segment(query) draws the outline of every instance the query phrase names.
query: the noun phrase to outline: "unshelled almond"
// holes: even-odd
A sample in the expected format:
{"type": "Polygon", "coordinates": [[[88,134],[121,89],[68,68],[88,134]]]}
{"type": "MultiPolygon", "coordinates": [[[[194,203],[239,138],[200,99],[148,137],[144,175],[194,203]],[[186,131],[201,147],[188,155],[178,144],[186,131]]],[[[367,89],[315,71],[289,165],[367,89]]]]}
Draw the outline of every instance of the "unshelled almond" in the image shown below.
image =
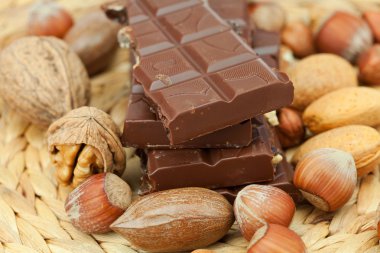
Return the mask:
{"type": "Polygon", "coordinates": [[[350,87],[337,90],[327,94],[315,101],[306,108],[303,115],[303,120],[305,124],[312,132],[317,133],[342,126],[356,124],[372,126],[376,126],[380,125],[380,92],[372,88],[364,87],[350,87]]]}
{"type": "Polygon", "coordinates": [[[378,166],[380,159],[380,133],[375,129],[371,127],[362,125],[350,125],[329,130],[319,134],[311,138],[302,144],[295,153],[292,159],[292,163],[296,163],[308,153],[319,148],[335,148],[349,153],[353,156],[357,170],[358,176],[362,176],[374,170],[378,166]]]}
{"type": "Polygon", "coordinates": [[[191,187],[170,190],[154,193],[141,198],[134,202],[120,218],[111,225],[112,229],[123,236],[136,248],[151,252],[177,252],[188,251],[205,247],[217,241],[227,233],[234,221],[233,211],[232,207],[224,197],[217,193],[208,189],[191,187]]]}
{"type": "Polygon", "coordinates": [[[294,85],[294,95],[293,106],[300,111],[304,110],[308,105],[320,97],[332,91],[342,88],[356,86],[358,85],[357,74],[355,70],[349,62],[338,56],[330,54],[316,54],[307,57],[298,62],[294,67],[290,68],[288,74],[294,85]]]}

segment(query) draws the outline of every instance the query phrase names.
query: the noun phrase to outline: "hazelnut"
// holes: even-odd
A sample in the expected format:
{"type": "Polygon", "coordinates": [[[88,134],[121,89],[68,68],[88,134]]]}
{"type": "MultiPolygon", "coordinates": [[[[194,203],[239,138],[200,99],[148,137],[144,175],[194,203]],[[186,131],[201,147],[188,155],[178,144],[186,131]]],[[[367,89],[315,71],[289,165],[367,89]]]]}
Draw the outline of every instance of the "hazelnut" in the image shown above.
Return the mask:
{"type": "Polygon", "coordinates": [[[380,21],[380,11],[365,11],[363,15],[364,20],[366,21],[372,31],[373,34],[375,38],[376,42],[380,42],[380,25],[379,27],[380,21]]]}
{"type": "Polygon", "coordinates": [[[294,176],[294,185],[299,188],[304,197],[312,204],[316,207],[324,211],[335,211],[344,205],[351,197],[354,191],[357,181],[357,172],[354,160],[351,154],[336,149],[328,148],[322,148],[313,151],[305,155],[297,164],[294,176]]]}
{"type": "Polygon", "coordinates": [[[286,16],[284,10],[278,4],[274,3],[262,3],[256,4],[251,6],[250,11],[250,18],[251,26],[259,29],[271,32],[277,32],[281,30],[285,22],[285,18],[286,16]]]}
{"type": "Polygon", "coordinates": [[[289,108],[281,108],[278,112],[279,124],[276,128],[281,145],[285,148],[288,148],[296,146],[300,144],[304,138],[305,133],[304,126],[301,115],[301,113],[293,109],[289,108]]]}
{"type": "Polygon", "coordinates": [[[240,228],[242,234],[246,240],[250,240],[256,231],[267,223],[273,223],[288,226],[292,219],[295,212],[295,205],[291,197],[284,191],[275,187],[264,185],[257,185],[253,184],[245,187],[238,194],[234,203],[234,211],[236,220],[240,228]]]}
{"type": "Polygon", "coordinates": [[[294,67],[290,68],[288,72],[290,80],[292,80],[294,87],[294,98],[291,106],[302,112],[307,106],[320,97],[330,92],[338,89],[347,87],[358,86],[357,74],[356,71],[350,63],[341,57],[331,54],[314,54],[303,59],[297,63],[294,67]]]}
{"type": "Polygon", "coordinates": [[[58,4],[56,2],[48,0],[43,0],[33,5],[30,11],[29,16],[29,23],[28,31],[30,35],[43,36],[54,36],[62,39],[67,32],[73,25],[73,20],[70,14],[58,4]]]}
{"type": "Polygon", "coordinates": [[[262,227],[255,233],[250,242],[247,253],[265,252],[288,253],[302,253],[306,252],[306,246],[302,240],[295,232],[284,226],[276,224],[267,224],[262,227]]]}
{"type": "Polygon", "coordinates": [[[358,59],[359,72],[359,76],[360,80],[369,85],[380,85],[380,44],[378,44],[373,46],[360,55],[358,59]]]}
{"type": "Polygon", "coordinates": [[[354,61],[359,54],[371,46],[373,41],[372,33],[366,22],[359,17],[344,12],[338,11],[332,14],[326,21],[322,22],[317,29],[315,40],[317,49],[321,52],[337,54],[345,58],[350,61],[354,61]]]}
{"type": "Polygon", "coordinates": [[[205,247],[219,240],[228,232],[234,221],[232,206],[229,203],[224,197],[214,191],[202,188],[190,187],[163,191],[147,195],[132,203],[125,213],[111,225],[112,229],[123,236],[136,248],[151,252],[178,252],[189,251],[205,247]]]}
{"type": "Polygon", "coordinates": [[[110,231],[110,224],[123,214],[131,202],[132,193],[128,184],[116,175],[111,173],[103,173],[101,174],[93,175],[82,184],[70,193],[65,203],[65,210],[74,226],[83,232],[88,233],[104,233],[110,231]]]}
{"type": "Polygon", "coordinates": [[[312,54],[315,52],[312,32],[310,28],[302,22],[295,22],[286,25],[282,32],[282,39],[283,43],[289,47],[293,52],[296,57],[302,58],[312,54]]]}

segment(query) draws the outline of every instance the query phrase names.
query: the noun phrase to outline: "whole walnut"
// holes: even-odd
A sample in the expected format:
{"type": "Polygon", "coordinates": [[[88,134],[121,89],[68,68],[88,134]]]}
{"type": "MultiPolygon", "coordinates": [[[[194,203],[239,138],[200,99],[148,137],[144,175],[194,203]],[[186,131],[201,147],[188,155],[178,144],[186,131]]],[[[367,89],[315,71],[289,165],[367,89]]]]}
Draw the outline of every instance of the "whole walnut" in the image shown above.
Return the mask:
{"type": "Polygon", "coordinates": [[[89,177],[94,174],[106,172],[112,172],[120,176],[122,175],[126,164],[126,155],[120,141],[120,131],[117,125],[108,114],[94,107],[81,107],[71,111],[61,118],[51,124],[47,132],[48,140],[48,147],[53,165],[56,167],[56,175],[58,183],[65,185],[70,185],[75,188],[89,177]]]}
{"type": "Polygon", "coordinates": [[[19,113],[25,118],[35,124],[45,127],[49,126],[51,122],[61,117],[69,111],[73,109],[87,104],[90,97],[90,81],[86,71],[82,63],[76,54],[63,41],[53,37],[41,37],[31,36],[19,39],[15,41],[0,53],[0,95],[6,104],[19,113]]]}
{"type": "Polygon", "coordinates": [[[117,36],[118,30],[122,27],[115,22],[108,19],[104,13],[100,11],[96,11],[88,14],[78,20],[65,36],[65,40],[70,46],[79,56],[88,71],[89,75],[94,75],[105,69],[109,64],[118,47],[117,36]]]}

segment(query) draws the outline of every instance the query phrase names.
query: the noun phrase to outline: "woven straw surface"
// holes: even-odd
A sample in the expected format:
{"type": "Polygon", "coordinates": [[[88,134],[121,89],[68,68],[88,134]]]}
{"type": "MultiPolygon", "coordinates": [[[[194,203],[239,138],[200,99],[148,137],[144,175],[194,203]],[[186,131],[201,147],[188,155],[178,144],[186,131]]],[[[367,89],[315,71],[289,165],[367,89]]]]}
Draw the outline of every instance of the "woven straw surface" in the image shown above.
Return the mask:
{"type": "MultiPolygon", "coordinates": [[[[69,190],[58,186],[54,177],[54,169],[50,163],[46,145],[45,131],[25,121],[0,102],[0,252],[18,252],[27,253],[41,252],[48,253],[75,252],[80,253],[113,252],[136,252],[125,239],[115,233],[96,235],[83,234],[72,226],[64,210],[64,202],[69,190]]],[[[375,221],[375,212],[380,199],[380,170],[361,179],[351,200],[341,209],[334,213],[325,213],[307,205],[298,206],[294,219],[290,227],[301,236],[310,252],[337,252],[341,253],[360,252],[372,253],[380,252],[380,248],[376,234],[375,221]]],[[[109,113],[121,128],[128,101],[128,74],[130,67],[126,52],[120,49],[108,70],[92,79],[92,95],[91,106],[95,106],[109,113]]],[[[27,10],[32,0],[0,0],[0,49],[16,38],[25,35],[27,10]]],[[[219,242],[209,248],[219,253],[244,253],[248,244],[240,235],[235,224],[230,232],[219,242]]],[[[61,0],[60,2],[76,17],[100,5],[103,0],[61,0]]],[[[139,160],[132,149],[126,149],[128,157],[128,168],[123,177],[129,182],[133,189],[137,189],[139,174],[139,160]]]]}

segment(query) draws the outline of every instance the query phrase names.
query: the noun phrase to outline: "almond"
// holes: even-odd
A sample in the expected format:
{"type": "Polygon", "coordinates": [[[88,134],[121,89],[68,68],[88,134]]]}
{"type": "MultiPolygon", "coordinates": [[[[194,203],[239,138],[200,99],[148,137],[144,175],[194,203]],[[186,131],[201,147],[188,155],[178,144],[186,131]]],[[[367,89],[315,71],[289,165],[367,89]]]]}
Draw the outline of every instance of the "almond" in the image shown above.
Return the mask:
{"type": "Polygon", "coordinates": [[[356,166],[358,172],[358,176],[362,176],[374,170],[380,162],[380,133],[375,129],[371,127],[362,125],[350,125],[329,130],[311,138],[302,144],[297,150],[292,159],[293,164],[297,162],[310,152],[320,148],[335,148],[349,153],[353,156],[356,166]]]}
{"type": "Polygon", "coordinates": [[[303,116],[303,120],[306,126],[314,133],[319,133],[334,128],[346,125],[360,124],[362,125],[375,126],[380,125],[380,92],[372,88],[364,87],[350,87],[348,88],[340,89],[327,94],[310,104],[304,112],[303,116]]]}
{"type": "Polygon", "coordinates": [[[289,69],[289,77],[292,81],[294,86],[294,94],[293,107],[301,111],[302,111],[315,100],[330,92],[338,89],[347,87],[358,86],[357,75],[355,70],[348,61],[338,56],[330,54],[316,54],[307,57],[298,62],[294,67],[289,69]]]}
{"type": "Polygon", "coordinates": [[[234,221],[233,211],[232,207],[226,199],[216,192],[207,189],[193,187],[170,190],[154,193],[141,198],[134,202],[121,217],[114,222],[111,226],[112,229],[127,239],[136,248],[151,252],[169,252],[188,251],[205,247],[219,240],[228,232],[234,221]]]}

